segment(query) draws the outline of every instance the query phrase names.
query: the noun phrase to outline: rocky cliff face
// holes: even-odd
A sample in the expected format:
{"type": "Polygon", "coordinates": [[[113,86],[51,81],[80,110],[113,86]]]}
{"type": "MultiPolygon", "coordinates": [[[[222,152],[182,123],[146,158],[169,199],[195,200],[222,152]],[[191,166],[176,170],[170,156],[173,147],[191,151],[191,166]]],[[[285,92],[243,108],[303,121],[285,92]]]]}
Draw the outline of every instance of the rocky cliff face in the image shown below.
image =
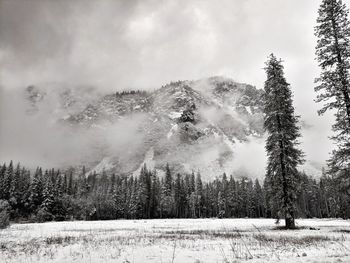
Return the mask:
{"type": "Polygon", "coordinates": [[[88,89],[60,89],[59,93],[49,93],[40,88],[34,87],[27,88],[27,96],[30,101],[31,114],[39,112],[43,105],[49,105],[57,124],[80,128],[84,130],[99,130],[100,138],[96,138],[94,145],[98,150],[90,160],[82,160],[82,164],[86,165],[89,171],[100,172],[104,169],[127,174],[137,173],[144,162],[161,173],[167,162],[178,172],[188,172],[200,170],[204,177],[217,176],[223,172],[232,173],[232,162],[235,157],[235,148],[238,143],[242,145],[251,137],[261,137],[263,133],[263,119],[261,99],[263,92],[250,85],[235,82],[230,79],[219,77],[213,77],[196,81],[183,81],[173,82],[151,92],[124,92],[113,94],[99,94],[85,91],[88,89]],[[104,138],[104,130],[111,136],[117,139],[123,130],[123,123],[130,126],[130,122],[134,124],[131,136],[135,136],[135,141],[130,148],[122,151],[107,151],[108,143],[104,138]],[[119,130],[113,130],[112,134],[108,127],[116,124],[119,130]]]}

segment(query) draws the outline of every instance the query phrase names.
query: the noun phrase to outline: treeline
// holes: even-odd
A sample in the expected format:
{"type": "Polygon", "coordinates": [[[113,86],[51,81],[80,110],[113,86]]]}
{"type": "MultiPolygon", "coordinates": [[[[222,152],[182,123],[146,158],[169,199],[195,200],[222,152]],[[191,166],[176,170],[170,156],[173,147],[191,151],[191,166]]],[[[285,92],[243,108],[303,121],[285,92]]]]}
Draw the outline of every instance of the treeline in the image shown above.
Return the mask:
{"type": "MultiPolygon", "coordinates": [[[[84,167],[77,177],[72,172],[64,173],[53,169],[44,171],[38,167],[32,176],[30,171],[19,164],[15,166],[11,163],[1,165],[0,174],[0,200],[3,205],[7,202],[9,215],[12,221],[30,221],[35,222],[73,220],[100,220],[124,218],[129,219],[162,218],[199,218],[203,217],[236,218],[248,217],[252,218],[261,217],[279,217],[272,201],[266,183],[260,184],[259,180],[253,180],[243,177],[239,179],[223,174],[220,179],[216,179],[210,182],[203,182],[200,173],[183,175],[179,174],[173,175],[167,164],[165,176],[159,176],[153,171],[148,170],[146,165],[142,168],[139,176],[119,176],[104,172],[87,176],[84,167]]],[[[319,182],[301,173],[302,186],[298,194],[297,217],[339,217],[350,218],[349,196],[341,193],[337,180],[324,175],[319,182]]]]}
{"type": "Polygon", "coordinates": [[[147,91],[141,90],[131,90],[129,91],[120,91],[122,92],[117,91],[115,94],[117,98],[120,97],[127,95],[133,95],[138,94],[142,96],[146,96],[148,94],[147,91]]]}

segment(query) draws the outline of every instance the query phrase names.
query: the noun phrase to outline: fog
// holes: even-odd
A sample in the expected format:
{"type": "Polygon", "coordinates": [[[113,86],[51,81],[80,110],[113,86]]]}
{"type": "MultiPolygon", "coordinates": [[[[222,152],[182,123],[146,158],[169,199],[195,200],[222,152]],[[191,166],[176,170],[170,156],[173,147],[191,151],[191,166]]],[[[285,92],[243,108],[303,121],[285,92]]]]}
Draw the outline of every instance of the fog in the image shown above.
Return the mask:
{"type": "MultiPolygon", "coordinates": [[[[36,163],[40,160],[51,165],[58,164],[67,157],[77,160],[96,136],[86,131],[76,132],[69,129],[59,130],[50,123],[49,115],[30,118],[22,114],[25,106],[16,94],[29,85],[41,85],[45,83],[61,83],[54,88],[59,89],[67,85],[74,87],[93,87],[102,93],[128,89],[154,89],[170,81],[188,79],[198,79],[215,75],[222,75],[262,88],[265,78],[263,67],[268,55],[273,52],[284,60],[286,76],[292,88],[297,112],[309,126],[303,133],[302,146],[309,161],[324,164],[333,146],[328,138],[331,134],[332,114],[318,117],[317,110],[322,106],[315,103],[314,80],[318,73],[317,63],[314,59],[314,49],[316,42],[313,31],[320,1],[290,0],[245,0],[224,0],[219,2],[208,0],[181,0],[177,1],[133,0],[129,1],[107,0],[97,1],[81,0],[71,1],[29,0],[0,0],[0,82],[1,98],[0,133],[0,159],[5,160],[11,158],[36,163]],[[47,160],[48,152],[54,152],[55,160],[47,160]],[[62,137],[70,143],[62,145],[62,137]]],[[[134,141],[127,129],[116,129],[116,134],[126,134],[125,141],[134,141]]],[[[350,0],[345,0],[346,5],[350,6],[350,0]]]]}
{"type": "Polygon", "coordinates": [[[48,101],[44,100],[43,103],[39,103],[39,109],[34,113],[30,113],[31,106],[23,93],[7,91],[3,91],[1,95],[1,107],[0,116],[1,120],[0,141],[0,160],[5,161],[13,160],[18,161],[32,168],[38,165],[48,168],[52,167],[65,168],[71,165],[88,165],[100,160],[104,156],[112,155],[114,156],[123,155],[127,156],[138,148],[143,143],[143,135],[140,130],[145,117],[143,114],[135,114],[117,122],[111,123],[96,124],[94,128],[87,129],[82,127],[65,124],[58,121],[60,112],[55,112],[55,107],[58,103],[53,96],[48,96],[48,101]]]}

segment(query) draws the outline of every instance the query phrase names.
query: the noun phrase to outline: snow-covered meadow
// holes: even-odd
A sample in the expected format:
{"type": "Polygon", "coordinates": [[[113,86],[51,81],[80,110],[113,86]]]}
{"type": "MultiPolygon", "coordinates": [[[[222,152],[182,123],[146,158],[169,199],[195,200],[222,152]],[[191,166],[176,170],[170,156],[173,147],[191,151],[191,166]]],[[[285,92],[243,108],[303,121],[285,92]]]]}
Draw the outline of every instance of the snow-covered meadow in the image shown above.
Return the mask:
{"type": "Polygon", "coordinates": [[[226,262],[321,262],[350,262],[350,220],[329,220],[309,219],[297,220],[298,230],[280,230],[274,223],[273,219],[165,219],[163,220],[134,220],[58,222],[27,224],[13,224],[10,228],[0,231],[0,262],[55,262],[59,263],[70,262],[164,262],[226,262]]]}

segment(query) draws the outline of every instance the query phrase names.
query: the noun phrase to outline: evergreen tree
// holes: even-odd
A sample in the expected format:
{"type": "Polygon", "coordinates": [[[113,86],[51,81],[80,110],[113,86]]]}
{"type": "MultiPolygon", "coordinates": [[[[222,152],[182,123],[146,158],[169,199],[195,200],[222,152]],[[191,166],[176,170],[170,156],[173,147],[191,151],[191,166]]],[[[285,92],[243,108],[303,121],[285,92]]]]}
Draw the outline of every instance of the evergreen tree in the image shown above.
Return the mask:
{"type": "Polygon", "coordinates": [[[228,206],[229,217],[238,217],[237,199],[237,195],[236,182],[233,177],[231,174],[229,182],[229,187],[227,200],[228,206]]]}
{"type": "Polygon", "coordinates": [[[218,202],[218,215],[216,215],[220,218],[223,218],[224,217],[226,212],[225,208],[225,204],[226,200],[224,199],[221,191],[218,192],[218,198],[217,196],[218,202]]]}
{"type": "Polygon", "coordinates": [[[122,187],[121,183],[117,184],[114,185],[113,195],[112,193],[113,198],[115,214],[115,218],[121,218],[123,217],[125,212],[124,209],[124,200],[123,196],[122,187]]]}
{"type": "Polygon", "coordinates": [[[151,218],[155,218],[157,217],[159,208],[158,208],[160,196],[160,183],[159,179],[155,170],[152,173],[151,177],[151,181],[150,202],[151,218]]]}
{"type": "Polygon", "coordinates": [[[146,165],[145,163],[140,172],[139,183],[139,188],[140,186],[139,192],[139,196],[140,206],[142,218],[150,218],[150,214],[151,188],[151,174],[147,169],[146,165]]]}
{"type": "Polygon", "coordinates": [[[196,212],[197,198],[195,192],[192,192],[190,196],[189,195],[189,200],[190,216],[191,218],[195,218],[196,216],[196,212]]]}
{"type": "Polygon", "coordinates": [[[263,201],[264,199],[263,192],[258,179],[256,179],[254,184],[253,197],[253,205],[255,212],[255,216],[258,217],[264,217],[264,206],[263,201]]]}
{"type": "Polygon", "coordinates": [[[21,178],[19,187],[20,197],[20,205],[19,209],[20,215],[21,216],[24,218],[26,218],[30,213],[29,207],[30,207],[29,199],[30,193],[30,188],[31,178],[30,171],[25,169],[23,166],[21,174],[21,178]]]}
{"type": "Polygon", "coordinates": [[[247,202],[246,209],[246,215],[250,218],[255,218],[256,216],[255,212],[254,199],[253,183],[251,179],[249,179],[247,183],[246,191],[247,193],[246,197],[247,195],[246,204],[247,202]]]}
{"type": "Polygon", "coordinates": [[[160,200],[161,211],[162,217],[171,217],[173,213],[174,206],[173,185],[173,181],[172,176],[168,162],[166,165],[165,178],[161,188],[161,202],[160,200]]]}
{"type": "Polygon", "coordinates": [[[174,193],[175,211],[175,216],[178,218],[184,217],[184,210],[186,206],[185,200],[184,183],[184,182],[180,174],[177,174],[175,181],[174,189],[174,193]]]}
{"type": "Polygon", "coordinates": [[[37,168],[32,182],[30,188],[30,192],[29,201],[31,209],[33,212],[42,204],[43,200],[43,191],[42,170],[41,168],[37,168]]]}
{"type": "Polygon", "coordinates": [[[350,23],[348,19],[348,10],[341,0],[323,0],[318,11],[319,15],[317,21],[317,25],[315,29],[315,33],[318,38],[316,49],[316,53],[321,71],[321,76],[315,81],[319,84],[315,89],[319,93],[317,97],[317,102],[325,102],[324,107],[318,112],[323,115],[326,111],[334,109],[336,119],[332,129],[337,133],[332,138],[337,145],[337,149],[333,151],[331,158],[329,161],[330,173],[334,173],[343,180],[343,184],[350,191],[350,85],[349,81],[350,59],[350,23]]]}
{"type": "Polygon", "coordinates": [[[279,211],[283,213],[285,218],[286,228],[295,228],[295,212],[296,194],[299,182],[299,174],[296,167],[303,162],[302,156],[302,152],[297,148],[300,128],[297,126],[298,118],[294,113],[294,108],[292,104],[292,93],[288,84],[285,79],[281,60],[277,60],[275,56],[271,54],[266,64],[267,79],[265,82],[265,97],[264,114],[265,112],[264,127],[268,133],[268,137],[266,141],[266,149],[268,157],[268,163],[266,176],[273,194],[274,200],[278,205],[279,211]]]}
{"type": "Polygon", "coordinates": [[[74,194],[74,190],[73,175],[73,171],[69,171],[68,180],[67,189],[67,193],[68,195],[72,195],[74,194]]]}
{"type": "Polygon", "coordinates": [[[12,176],[12,179],[10,183],[9,196],[10,199],[14,199],[10,202],[18,203],[17,202],[20,196],[19,195],[19,188],[21,177],[21,168],[19,163],[18,163],[14,172],[12,176]]]}
{"type": "Polygon", "coordinates": [[[165,179],[165,183],[166,195],[169,196],[171,195],[172,189],[172,180],[173,182],[172,176],[169,165],[167,162],[166,166],[165,179]]]}
{"type": "MultiPolygon", "coordinates": [[[[108,193],[109,185],[109,180],[107,174],[107,173],[104,168],[100,179],[101,182],[100,183],[99,193],[103,195],[105,195],[108,193]]],[[[83,172],[83,176],[81,180],[81,188],[83,193],[85,194],[88,192],[87,189],[86,177],[85,176],[83,172]]]]}
{"type": "Polygon", "coordinates": [[[140,201],[139,202],[138,186],[138,182],[136,177],[135,180],[132,176],[130,179],[130,188],[131,186],[130,193],[130,200],[128,210],[129,214],[131,218],[137,218],[137,213],[140,201]]]}
{"type": "Polygon", "coordinates": [[[68,178],[67,173],[64,173],[63,177],[62,188],[64,194],[67,194],[68,193],[67,189],[68,191],[68,178]]]}
{"type": "Polygon", "coordinates": [[[248,196],[247,187],[247,183],[248,179],[246,177],[242,177],[241,180],[239,180],[236,187],[237,187],[237,201],[238,217],[247,217],[247,210],[248,212],[247,205],[248,196]]]}
{"type": "Polygon", "coordinates": [[[19,213],[19,209],[21,206],[21,197],[20,193],[21,173],[21,168],[19,162],[16,167],[16,168],[12,174],[12,178],[10,181],[10,186],[8,195],[9,199],[9,203],[11,207],[11,217],[16,217],[15,213],[17,214],[19,213]]]}
{"type": "Polygon", "coordinates": [[[198,217],[202,217],[203,203],[203,186],[201,178],[201,175],[199,171],[197,172],[196,181],[196,199],[197,213],[196,213],[198,217]]]}
{"type": "Polygon", "coordinates": [[[190,184],[189,189],[190,193],[195,192],[195,175],[194,171],[192,171],[190,179],[190,184]]]}
{"type": "Polygon", "coordinates": [[[13,163],[11,160],[10,163],[7,168],[4,176],[3,181],[2,189],[3,193],[2,192],[3,199],[8,200],[10,199],[10,195],[11,185],[13,177],[14,171],[13,167],[13,163]]]}
{"type": "Polygon", "coordinates": [[[5,178],[6,170],[7,168],[5,163],[1,166],[0,171],[0,199],[5,199],[5,178]]]}
{"type": "Polygon", "coordinates": [[[4,177],[6,170],[6,164],[5,163],[1,166],[0,171],[0,180],[4,177]]]}
{"type": "MultiPolygon", "coordinates": [[[[78,196],[82,198],[86,197],[89,190],[89,187],[87,183],[86,173],[86,169],[84,165],[80,174],[79,174],[77,186],[77,192],[78,196]]],[[[101,193],[105,194],[107,192],[108,184],[107,180],[108,182],[107,176],[104,169],[101,178],[101,180],[103,180],[102,186],[101,193]]]]}
{"type": "Polygon", "coordinates": [[[229,186],[226,173],[223,173],[222,182],[222,194],[224,201],[224,210],[228,212],[224,214],[226,215],[224,216],[229,216],[228,209],[228,198],[229,186]]]}
{"type": "Polygon", "coordinates": [[[40,209],[38,213],[39,219],[41,221],[49,221],[53,220],[53,216],[52,212],[55,204],[55,199],[53,186],[51,181],[50,178],[46,178],[46,182],[42,193],[42,200],[43,200],[40,206],[40,209]]]}
{"type": "Polygon", "coordinates": [[[110,179],[109,193],[113,193],[114,189],[115,189],[116,175],[113,173],[110,179]]]}
{"type": "MultiPolygon", "coordinates": [[[[94,172],[88,176],[87,180],[89,187],[89,191],[92,193],[97,190],[95,189],[97,188],[96,186],[97,176],[96,171],[92,171],[94,172]]],[[[113,189],[114,191],[114,188],[113,189]]]]}

